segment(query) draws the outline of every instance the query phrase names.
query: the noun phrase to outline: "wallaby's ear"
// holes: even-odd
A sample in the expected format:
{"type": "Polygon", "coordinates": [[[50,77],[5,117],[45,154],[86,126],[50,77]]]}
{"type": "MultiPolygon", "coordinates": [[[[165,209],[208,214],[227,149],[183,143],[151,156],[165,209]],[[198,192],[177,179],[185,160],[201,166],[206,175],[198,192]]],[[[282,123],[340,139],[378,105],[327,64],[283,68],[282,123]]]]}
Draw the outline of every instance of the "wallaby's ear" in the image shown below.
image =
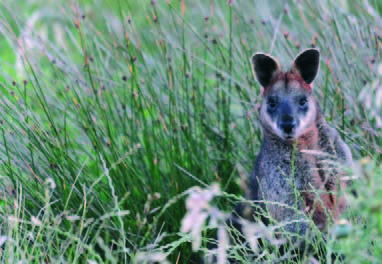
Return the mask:
{"type": "Polygon", "coordinates": [[[252,69],[255,76],[258,81],[262,87],[266,87],[269,85],[276,73],[280,72],[280,66],[276,59],[275,60],[272,56],[262,53],[256,53],[251,57],[252,69]]]}
{"type": "Polygon", "coordinates": [[[294,62],[292,66],[292,71],[300,75],[304,81],[308,84],[312,83],[316,77],[319,69],[320,63],[320,54],[319,50],[315,49],[307,49],[298,55],[294,61],[294,62]]]}

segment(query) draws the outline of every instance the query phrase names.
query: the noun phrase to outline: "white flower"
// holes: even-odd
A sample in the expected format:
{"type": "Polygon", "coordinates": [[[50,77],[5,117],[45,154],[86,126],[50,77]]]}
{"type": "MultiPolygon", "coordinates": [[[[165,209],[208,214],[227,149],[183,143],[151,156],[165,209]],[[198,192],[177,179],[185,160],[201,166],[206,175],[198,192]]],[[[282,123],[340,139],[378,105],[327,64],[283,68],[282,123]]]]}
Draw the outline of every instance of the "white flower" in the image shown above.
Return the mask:
{"type": "Polygon", "coordinates": [[[187,213],[182,221],[181,228],[181,232],[190,234],[192,241],[192,246],[193,250],[199,250],[201,243],[201,233],[205,222],[210,215],[211,217],[210,224],[213,224],[216,228],[218,221],[218,217],[223,215],[219,215],[218,210],[210,205],[211,200],[220,193],[220,188],[218,184],[213,184],[207,189],[203,189],[196,187],[190,189],[190,193],[189,197],[186,202],[187,213]]]}
{"type": "Polygon", "coordinates": [[[42,223],[37,217],[32,216],[31,219],[32,224],[35,225],[39,226],[43,224],[42,223]]]}
{"type": "Polygon", "coordinates": [[[219,244],[218,242],[217,263],[220,264],[225,264],[227,261],[228,256],[227,251],[229,248],[229,236],[226,229],[223,227],[219,227],[218,230],[218,238],[219,244]]]}

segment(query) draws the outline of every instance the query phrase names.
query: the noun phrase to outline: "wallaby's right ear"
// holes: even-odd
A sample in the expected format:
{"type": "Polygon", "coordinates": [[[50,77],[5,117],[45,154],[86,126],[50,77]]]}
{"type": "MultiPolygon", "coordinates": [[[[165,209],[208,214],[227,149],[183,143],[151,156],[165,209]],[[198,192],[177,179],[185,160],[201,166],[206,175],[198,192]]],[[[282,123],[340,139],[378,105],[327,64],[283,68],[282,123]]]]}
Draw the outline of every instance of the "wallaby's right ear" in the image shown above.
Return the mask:
{"type": "Polygon", "coordinates": [[[251,57],[252,69],[255,76],[258,81],[262,87],[267,87],[271,82],[275,75],[279,72],[280,72],[280,66],[276,59],[275,60],[272,56],[262,53],[256,53],[251,57]]]}

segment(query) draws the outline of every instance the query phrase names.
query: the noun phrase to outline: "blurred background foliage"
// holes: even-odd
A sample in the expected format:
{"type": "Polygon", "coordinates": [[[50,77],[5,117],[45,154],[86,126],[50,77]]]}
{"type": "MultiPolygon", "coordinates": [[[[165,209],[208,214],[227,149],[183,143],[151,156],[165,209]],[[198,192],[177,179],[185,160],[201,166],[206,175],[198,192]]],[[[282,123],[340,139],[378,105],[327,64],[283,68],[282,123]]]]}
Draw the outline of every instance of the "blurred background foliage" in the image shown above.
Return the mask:
{"type": "MultiPolygon", "coordinates": [[[[328,121],[341,132],[342,137],[351,148],[358,171],[361,198],[354,202],[353,214],[360,215],[370,222],[365,229],[357,226],[350,237],[329,245],[356,261],[364,259],[375,263],[381,257],[380,238],[381,216],[380,162],[382,158],[380,73],[382,26],[380,1],[297,1],[231,1],[151,1],[93,0],[71,1],[18,0],[0,2],[0,53],[2,60],[0,68],[1,91],[0,112],[2,141],[0,147],[2,190],[2,235],[9,243],[3,243],[3,261],[14,262],[19,260],[53,262],[66,261],[127,262],[133,260],[136,253],[165,245],[162,251],[174,263],[197,262],[200,254],[192,251],[179,232],[181,220],[185,213],[183,192],[193,186],[218,182],[222,190],[237,197],[244,193],[243,187],[261,143],[261,132],[257,111],[260,100],[260,88],[252,76],[249,58],[256,51],[271,53],[286,69],[301,50],[311,47],[319,48],[322,55],[320,74],[315,84],[315,91],[328,121]]],[[[228,195],[217,202],[228,213],[236,201],[228,195]]]]}

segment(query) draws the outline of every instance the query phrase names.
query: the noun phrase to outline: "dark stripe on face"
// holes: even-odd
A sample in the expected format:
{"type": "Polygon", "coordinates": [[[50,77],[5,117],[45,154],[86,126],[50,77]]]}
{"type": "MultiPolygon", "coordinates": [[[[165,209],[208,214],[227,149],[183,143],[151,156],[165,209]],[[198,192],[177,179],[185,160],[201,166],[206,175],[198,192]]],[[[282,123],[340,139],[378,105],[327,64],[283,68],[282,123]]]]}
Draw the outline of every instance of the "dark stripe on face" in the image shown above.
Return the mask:
{"type": "Polygon", "coordinates": [[[288,92],[288,86],[289,78],[288,74],[285,74],[285,84],[284,82],[285,87],[285,91],[288,92]]]}
{"type": "Polygon", "coordinates": [[[282,116],[293,116],[294,113],[293,108],[290,104],[290,103],[286,101],[282,101],[280,104],[279,109],[279,114],[282,116]]]}

